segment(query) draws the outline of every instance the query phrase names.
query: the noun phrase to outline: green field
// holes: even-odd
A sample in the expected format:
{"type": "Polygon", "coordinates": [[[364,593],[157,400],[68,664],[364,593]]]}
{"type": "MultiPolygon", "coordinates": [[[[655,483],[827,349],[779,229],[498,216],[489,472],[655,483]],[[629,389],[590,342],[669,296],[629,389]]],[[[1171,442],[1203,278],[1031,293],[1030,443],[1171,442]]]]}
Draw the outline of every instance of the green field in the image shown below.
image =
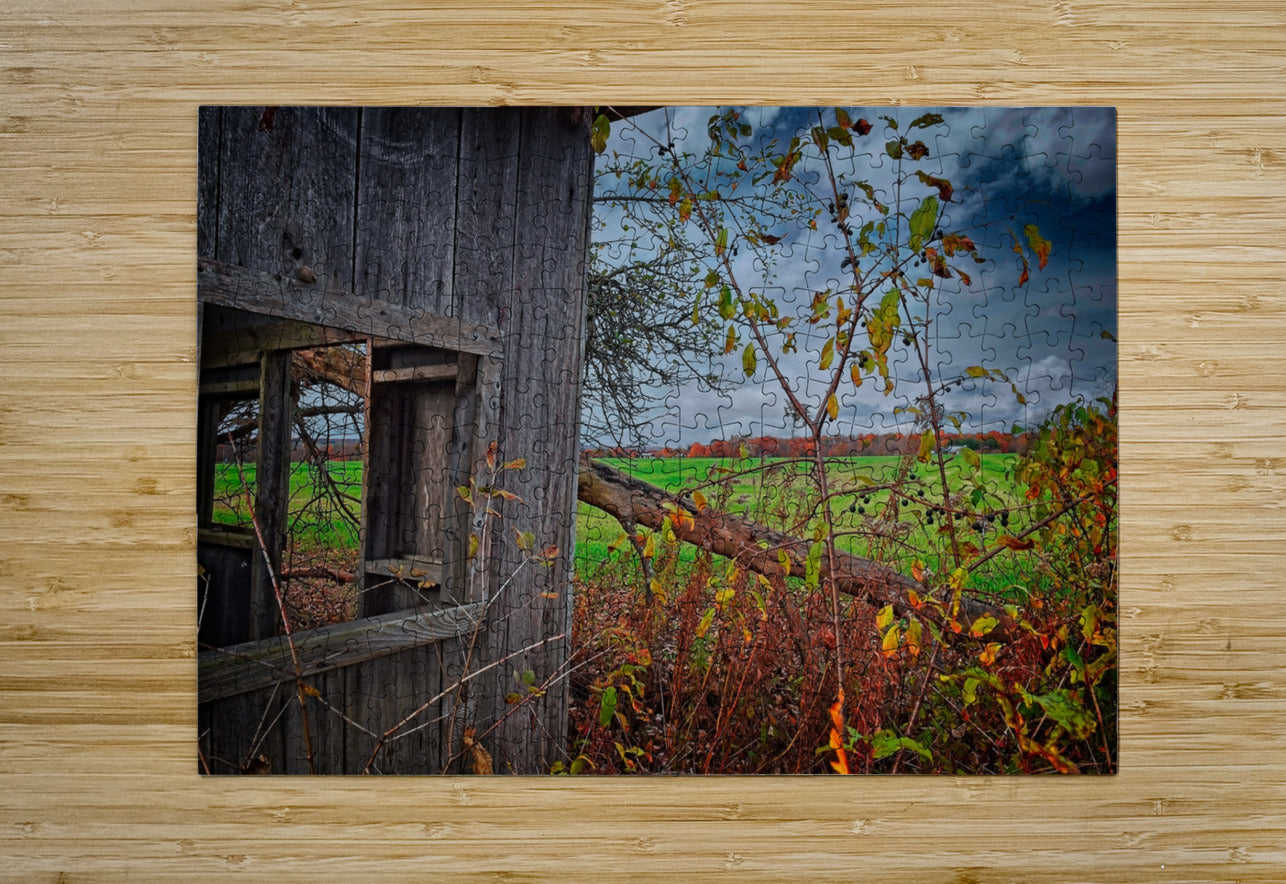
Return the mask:
{"type": "MultiPolygon", "coordinates": [[[[949,546],[942,528],[944,519],[928,505],[942,503],[941,479],[936,464],[918,464],[897,483],[900,459],[889,456],[829,458],[827,478],[842,549],[886,561],[905,570],[917,559],[936,571],[949,566],[949,546]],[[890,485],[898,486],[897,509],[892,510],[890,485]]],[[[820,511],[811,465],[779,459],[643,458],[634,460],[604,459],[608,464],[671,492],[700,493],[715,507],[779,530],[808,537],[820,511]]],[[[356,526],[345,517],[339,502],[355,515],[360,504],[361,462],[337,461],[329,463],[329,482],[314,465],[295,463],[291,475],[291,528],[296,546],[357,549],[356,526]]],[[[984,549],[1001,533],[1021,530],[1026,505],[1012,475],[1017,455],[989,454],[978,457],[957,455],[947,462],[947,480],[959,508],[978,514],[993,513],[992,521],[969,519],[957,529],[957,536],[984,549]]],[[[634,557],[620,524],[602,512],[581,503],[577,518],[576,570],[584,580],[607,564],[634,557]]],[[[248,527],[250,521],[236,465],[217,465],[214,521],[248,527]]],[[[974,590],[1004,593],[1009,586],[1029,578],[1020,556],[1001,556],[975,579],[974,590]]],[[[695,560],[695,550],[682,546],[676,553],[680,567],[695,560]]],[[[244,466],[244,476],[253,489],[254,465],[244,466]]]]}
{"type": "MultiPolygon", "coordinates": [[[[333,549],[356,550],[359,544],[356,522],[346,517],[344,508],[355,517],[359,514],[363,463],[354,461],[331,461],[326,464],[328,478],[313,464],[298,462],[292,464],[290,487],[290,532],[295,546],[304,548],[321,547],[333,549]]],[[[251,522],[242,475],[253,497],[256,477],[255,464],[245,464],[239,470],[236,464],[216,463],[213,521],[218,524],[249,527],[251,522]]]]}
{"type": "MultiPolygon", "coordinates": [[[[907,571],[916,559],[934,570],[950,569],[950,550],[941,513],[930,510],[943,502],[942,483],[936,464],[918,464],[898,483],[899,458],[891,456],[829,458],[827,480],[841,548],[860,556],[876,558],[907,571]],[[890,509],[891,485],[897,485],[897,507],[890,509]]],[[[807,537],[816,521],[818,495],[809,464],[791,463],[782,459],[646,458],[633,460],[603,459],[614,467],[672,492],[700,490],[713,506],[776,529],[807,537]]],[[[977,458],[957,456],[947,460],[947,481],[958,507],[983,518],[966,518],[956,527],[958,537],[985,550],[1002,533],[1018,532],[1025,522],[1026,503],[1013,475],[1017,454],[985,454],[977,458]]],[[[584,576],[614,558],[633,555],[629,545],[620,542],[624,531],[612,517],[581,503],[578,513],[576,562],[578,575],[584,576]]],[[[1003,593],[1031,578],[1020,556],[1000,556],[974,576],[973,591],[1003,593]]],[[[681,561],[693,561],[696,552],[688,547],[677,552],[681,561]]]]}

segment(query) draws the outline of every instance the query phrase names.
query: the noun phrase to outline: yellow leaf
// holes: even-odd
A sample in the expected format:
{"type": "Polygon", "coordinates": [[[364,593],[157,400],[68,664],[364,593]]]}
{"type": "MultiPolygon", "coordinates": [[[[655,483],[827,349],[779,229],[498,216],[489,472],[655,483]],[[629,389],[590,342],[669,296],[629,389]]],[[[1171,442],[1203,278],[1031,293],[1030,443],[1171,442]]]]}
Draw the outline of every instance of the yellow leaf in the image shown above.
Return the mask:
{"type": "Polygon", "coordinates": [[[833,420],[837,418],[838,414],[838,402],[836,397],[833,393],[829,398],[826,407],[828,416],[833,420]]]}
{"type": "Polygon", "coordinates": [[[707,497],[699,491],[693,491],[692,498],[693,502],[699,512],[703,510],[707,505],[707,497]]]}
{"type": "Polygon", "coordinates": [[[899,644],[901,636],[901,630],[896,624],[887,631],[882,642],[882,651],[886,657],[890,657],[895,654],[899,644]]]}
{"type": "Polygon", "coordinates": [[[654,578],[649,582],[649,591],[653,598],[661,604],[664,605],[669,598],[662,583],[658,580],[654,578]]]}
{"type": "Polygon", "coordinates": [[[820,370],[827,370],[832,363],[834,355],[834,339],[828,339],[823,347],[820,359],[819,366],[820,370]]]}
{"type": "Polygon", "coordinates": [[[876,622],[877,628],[882,631],[886,630],[892,623],[894,619],[894,607],[890,604],[885,606],[877,613],[876,622]]]}
{"type": "Polygon", "coordinates": [[[311,685],[304,683],[300,683],[300,690],[306,695],[313,698],[321,698],[321,694],[320,691],[311,685]]]}

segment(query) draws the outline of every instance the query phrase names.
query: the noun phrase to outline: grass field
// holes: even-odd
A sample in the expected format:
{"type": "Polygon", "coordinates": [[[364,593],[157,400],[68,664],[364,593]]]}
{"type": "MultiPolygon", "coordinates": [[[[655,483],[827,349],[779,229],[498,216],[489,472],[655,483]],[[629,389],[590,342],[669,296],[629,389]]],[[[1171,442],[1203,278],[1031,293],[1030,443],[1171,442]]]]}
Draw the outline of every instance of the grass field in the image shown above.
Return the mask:
{"type": "MultiPolygon", "coordinates": [[[[918,464],[897,484],[900,458],[892,456],[829,458],[827,479],[841,547],[856,555],[875,558],[907,571],[916,559],[933,570],[950,569],[950,553],[941,515],[931,508],[942,503],[942,482],[936,464],[918,464]],[[892,485],[897,483],[896,508],[890,507],[892,485]]],[[[810,466],[781,459],[645,458],[641,459],[604,459],[607,464],[672,492],[700,490],[713,506],[779,530],[807,537],[819,508],[810,466]]],[[[957,536],[984,549],[1001,534],[1021,530],[1027,505],[1013,475],[1016,454],[986,454],[976,458],[957,456],[947,461],[947,481],[953,495],[973,514],[991,514],[991,518],[967,519],[958,527],[957,536]]],[[[581,503],[578,511],[576,565],[581,577],[614,558],[634,555],[628,545],[619,543],[624,531],[613,518],[581,503]]],[[[1003,594],[1032,577],[1020,556],[1002,556],[975,575],[974,592],[1003,594]]],[[[679,550],[680,561],[695,559],[695,552],[689,548],[679,550]]]]}
{"type": "MultiPolygon", "coordinates": [[[[325,481],[319,468],[307,463],[293,462],[290,485],[291,513],[290,532],[296,545],[305,548],[320,547],[355,551],[359,545],[356,521],[345,517],[341,504],[355,517],[360,513],[362,462],[354,461],[329,461],[326,466],[330,478],[325,481]]],[[[213,521],[219,524],[249,526],[251,521],[241,478],[243,475],[253,497],[256,478],[255,464],[244,464],[239,471],[236,464],[216,464],[213,521]]]]}
{"type": "MultiPolygon", "coordinates": [[[[917,559],[936,571],[949,564],[942,517],[930,508],[942,501],[941,480],[935,464],[918,464],[897,484],[900,459],[889,456],[830,458],[827,476],[842,549],[886,561],[906,570],[917,559]],[[893,483],[899,487],[895,510],[890,507],[893,483]]],[[[645,458],[605,460],[612,466],[671,492],[701,492],[713,506],[779,530],[807,537],[819,509],[810,464],[779,459],[645,458]]],[[[291,478],[291,519],[295,545],[356,550],[359,541],[354,524],[343,516],[340,502],[356,515],[361,485],[360,461],[336,461],[329,464],[329,483],[313,465],[295,463],[291,478]]],[[[984,548],[1002,532],[1020,530],[1025,503],[1012,475],[1016,455],[989,454],[978,457],[957,456],[948,461],[947,480],[952,492],[972,513],[994,513],[992,520],[966,524],[957,535],[984,548]]],[[[623,530],[613,518],[581,503],[577,518],[576,569],[582,579],[634,552],[621,541],[623,530]]],[[[214,521],[225,524],[249,525],[249,516],[236,465],[217,465],[214,521]]],[[[1004,593],[1008,587],[1030,577],[1018,556],[1000,556],[997,563],[976,576],[975,591],[1004,593]]],[[[677,550],[680,566],[696,559],[691,547],[677,550]]],[[[243,467],[247,483],[254,487],[254,464],[243,467]]]]}

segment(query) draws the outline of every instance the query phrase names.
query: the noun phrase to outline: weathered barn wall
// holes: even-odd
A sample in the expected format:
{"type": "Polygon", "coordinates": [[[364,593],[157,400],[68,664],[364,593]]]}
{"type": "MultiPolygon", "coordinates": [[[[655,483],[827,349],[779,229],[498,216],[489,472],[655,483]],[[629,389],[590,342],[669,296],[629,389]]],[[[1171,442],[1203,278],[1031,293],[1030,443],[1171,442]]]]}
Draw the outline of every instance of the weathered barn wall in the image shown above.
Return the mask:
{"type": "MultiPolygon", "coordinates": [[[[315,286],[350,290],[358,296],[499,329],[503,349],[495,432],[500,463],[525,458],[526,468],[504,473],[500,482],[522,500],[508,503],[494,534],[487,585],[496,593],[471,668],[498,663],[470,683],[460,725],[474,725],[493,754],[497,771],[544,773],[562,750],[567,701],[565,680],[555,678],[566,660],[571,621],[570,592],[585,268],[592,180],[588,113],[555,109],[267,108],[202,109],[197,250],[201,256],[260,272],[315,279],[315,286]],[[513,541],[515,531],[532,532],[540,549],[555,545],[561,552],[553,568],[525,566],[513,541]],[[516,711],[504,698],[515,689],[514,673],[531,669],[540,682],[553,679],[548,692],[516,711]]],[[[419,657],[425,670],[414,677],[435,686],[460,677],[461,671],[434,672],[440,661],[461,659],[464,650],[456,638],[419,657]]]]}

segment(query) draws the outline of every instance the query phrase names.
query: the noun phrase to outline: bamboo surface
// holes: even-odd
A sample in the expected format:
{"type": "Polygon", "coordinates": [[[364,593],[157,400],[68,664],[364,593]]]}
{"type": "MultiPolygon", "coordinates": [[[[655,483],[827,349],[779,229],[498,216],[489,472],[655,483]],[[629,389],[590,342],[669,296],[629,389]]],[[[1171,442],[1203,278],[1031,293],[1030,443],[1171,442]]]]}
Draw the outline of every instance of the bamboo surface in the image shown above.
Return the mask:
{"type": "Polygon", "coordinates": [[[256,880],[496,876],[585,879],[737,878],[962,881],[1278,881],[1286,879],[1286,369],[1286,5],[1274,0],[876,3],[659,0],[388,3],[379,11],[319,0],[234,3],[5,0],[0,18],[0,875],[26,880],[221,878],[238,871],[256,880]],[[1103,778],[718,778],[648,779],[200,778],[196,772],[195,529],[196,106],[203,104],[719,103],[1107,104],[1118,107],[1121,439],[1121,774],[1103,778]]]}

